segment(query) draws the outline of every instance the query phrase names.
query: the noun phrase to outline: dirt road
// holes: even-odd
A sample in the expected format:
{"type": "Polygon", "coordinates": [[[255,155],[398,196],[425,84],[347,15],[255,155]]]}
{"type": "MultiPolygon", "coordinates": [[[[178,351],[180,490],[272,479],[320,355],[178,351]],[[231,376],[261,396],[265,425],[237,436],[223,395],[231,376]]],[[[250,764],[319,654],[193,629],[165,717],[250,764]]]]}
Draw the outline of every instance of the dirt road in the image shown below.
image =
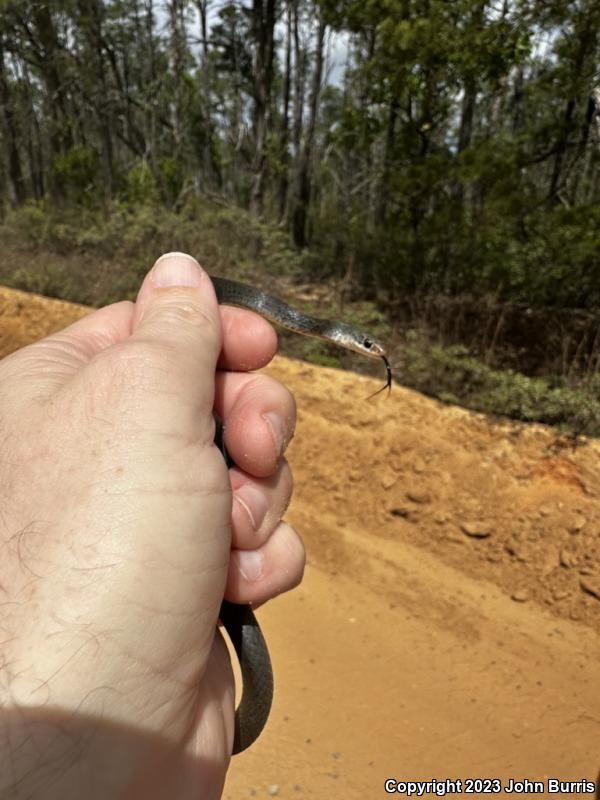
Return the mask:
{"type": "MultiPolygon", "coordinates": [[[[495,422],[453,407],[446,407],[395,385],[391,396],[364,401],[377,384],[366,378],[279,358],[269,371],[295,392],[299,410],[298,430],[288,452],[298,486],[288,518],[304,536],[309,561],[303,586],[258,611],[271,647],[276,677],[276,695],[270,725],[254,748],[234,759],[224,795],[229,800],[251,797],[362,799],[407,795],[385,793],[384,781],[461,779],[464,795],[468,779],[502,779],[502,797],[511,780],[581,782],[552,796],[581,796],[583,779],[595,781],[600,767],[600,690],[597,664],[600,656],[600,443],[591,441],[573,449],[544,428],[495,422]]],[[[86,309],[1,289],[0,294],[0,355],[79,317],[86,309]]],[[[476,786],[472,797],[489,796],[476,786]]]]}

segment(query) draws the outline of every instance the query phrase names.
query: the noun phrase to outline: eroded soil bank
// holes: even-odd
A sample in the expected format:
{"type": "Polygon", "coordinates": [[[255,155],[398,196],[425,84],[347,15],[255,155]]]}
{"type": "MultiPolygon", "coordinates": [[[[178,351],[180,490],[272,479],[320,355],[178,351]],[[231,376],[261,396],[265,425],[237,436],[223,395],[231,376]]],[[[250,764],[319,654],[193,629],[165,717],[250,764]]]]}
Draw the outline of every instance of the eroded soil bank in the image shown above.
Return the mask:
{"type": "MultiPolygon", "coordinates": [[[[259,611],[271,648],[276,674],[276,697],[269,726],[253,750],[234,759],[224,795],[229,800],[254,797],[357,799],[386,797],[384,779],[411,780],[484,778],[576,781],[596,779],[600,763],[600,444],[592,441],[572,450],[545,428],[495,422],[457,408],[446,407],[396,385],[390,397],[364,401],[378,383],[366,378],[278,358],[269,371],[295,392],[299,411],[297,434],[288,451],[298,487],[287,517],[305,537],[309,563],[303,586],[259,611]]],[[[82,307],[3,289],[0,293],[0,354],[5,354],[87,313],[82,307]]]]}

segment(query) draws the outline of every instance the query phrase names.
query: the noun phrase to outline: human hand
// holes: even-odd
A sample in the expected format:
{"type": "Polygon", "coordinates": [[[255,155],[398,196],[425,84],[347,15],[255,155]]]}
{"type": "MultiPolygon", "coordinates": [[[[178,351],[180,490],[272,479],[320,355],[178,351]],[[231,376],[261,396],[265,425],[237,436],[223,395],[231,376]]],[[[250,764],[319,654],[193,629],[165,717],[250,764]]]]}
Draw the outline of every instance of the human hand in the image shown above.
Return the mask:
{"type": "Polygon", "coordinates": [[[135,304],[124,302],[102,308],[65,329],[0,361],[0,595],[1,601],[0,674],[3,708],[0,720],[0,797],[67,800],[81,796],[182,800],[220,798],[233,738],[233,680],[226,647],[215,629],[223,593],[233,602],[260,603],[300,582],[305,552],[293,529],[279,522],[291,495],[291,474],[281,455],[294,430],[295,410],[292,396],[272,378],[246,372],[267,364],[277,347],[274,332],[267,322],[247,311],[217,306],[210,279],[188,255],[162,257],[144,280],[135,304]],[[213,407],[225,423],[225,444],[237,466],[228,472],[214,443],[213,407]]]}

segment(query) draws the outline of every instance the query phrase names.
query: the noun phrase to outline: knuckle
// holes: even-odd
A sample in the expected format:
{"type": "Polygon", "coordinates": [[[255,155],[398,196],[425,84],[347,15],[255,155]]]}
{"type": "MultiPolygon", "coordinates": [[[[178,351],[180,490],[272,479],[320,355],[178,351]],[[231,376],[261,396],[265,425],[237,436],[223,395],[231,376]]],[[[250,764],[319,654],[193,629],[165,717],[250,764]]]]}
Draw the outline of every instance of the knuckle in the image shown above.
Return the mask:
{"type": "Polygon", "coordinates": [[[162,297],[159,302],[151,304],[144,310],[142,317],[142,323],[158,321],[164,324],[185,325],[210,329],[219,325],[218,314],[207,308],[206,304],[196,302],[191,294],[187,294],[182,297],[180,288],[171,290],[164,290],[168,293],[162,297]]]}
{"type": "Polygon", "coordinates": [[[268,375],[259,374],[254,376],[247,382],[242,391],[246,399],[254,400],[258,398],[262,400],[267,398],[276,400],[277,405],[277,409],[281,411],[286,417],[294,423],[296,414],[296,404],[294,396],[290,390],[283,384],[268,375]]]}

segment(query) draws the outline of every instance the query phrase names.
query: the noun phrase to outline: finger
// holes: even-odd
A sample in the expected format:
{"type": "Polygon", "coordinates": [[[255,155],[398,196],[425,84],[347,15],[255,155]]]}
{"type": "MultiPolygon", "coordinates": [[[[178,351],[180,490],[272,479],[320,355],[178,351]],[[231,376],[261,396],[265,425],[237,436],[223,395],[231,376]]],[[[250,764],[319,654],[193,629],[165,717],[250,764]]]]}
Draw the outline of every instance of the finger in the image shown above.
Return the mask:
{"type": "Polygon", "coordinates": [[[10,376],[19,392],[29,396],[49,396],[57,387],[62,385],[100,352],[114,344],[125,340],[130,335],[134,309],[134,303],[123,301],[99,309],[80,319],[62,330],[51,335],[20,350],[3,360],[2,367],[4,377],[10,376]]]}
{"type": "Polygon", "coordinates": [[[128,371],[139,370],[137,382],[144,395],[144,413],[155,416],[165,413],[165,394],[170,396],[169,430],[187,437],[193,431],[204,440],[212,440],[214,429],[212,414],[214,394],[214,373],[222,342],[221,319],[212,282],[195,259],[183,253],[170,253],[160,257],[142,283],[136,302],[132,334],[124,344],[124,351],[121,356],[128,371]],[[175,396],[177,403],[171,403],[175,396]]]}
{"type": "Polygon", "coordinates": [[[255,550],[233,550],[231,556],[225,594],[226,599],[235,603],[250,603],[254,606],[264,602],[285,591],[292,589],[301,582],[305,564],[305,552],[301,539],[290,525],[282,521],[262,547],[255,550]]]}
{"type": "Polygon", "coordinates": [[[232,548],[246,550],[260,548],[277,527],[290,502],[293,486],[292,474],[287,462],[281,460],[274,474],[266,478],[254,478],[235,468],[230,470],[230,477],[233,494],[232,523],[232,548]]]}
{"type": "Polygon", "coordinates": [[[219,369],[239,371],[246,371],[259,369],[269,363],[277,351],[277,335],[270,323],[256,313],[243,309],[226,306],[221,306],[221,320],[223,332],[223,345],[218,364],[219,369]]]}
{"type": "Polygon", "coordinates": [[[279,459],[284,452],[293,435],[296,418],[295,402],[291,393],[275,380],[265,375],[219,372],[216,377],[215,396],[215,410],[223,421],[225,445],[232,459],[240,469],[256,477],[265,477],[274,473],[279,459]]]}

